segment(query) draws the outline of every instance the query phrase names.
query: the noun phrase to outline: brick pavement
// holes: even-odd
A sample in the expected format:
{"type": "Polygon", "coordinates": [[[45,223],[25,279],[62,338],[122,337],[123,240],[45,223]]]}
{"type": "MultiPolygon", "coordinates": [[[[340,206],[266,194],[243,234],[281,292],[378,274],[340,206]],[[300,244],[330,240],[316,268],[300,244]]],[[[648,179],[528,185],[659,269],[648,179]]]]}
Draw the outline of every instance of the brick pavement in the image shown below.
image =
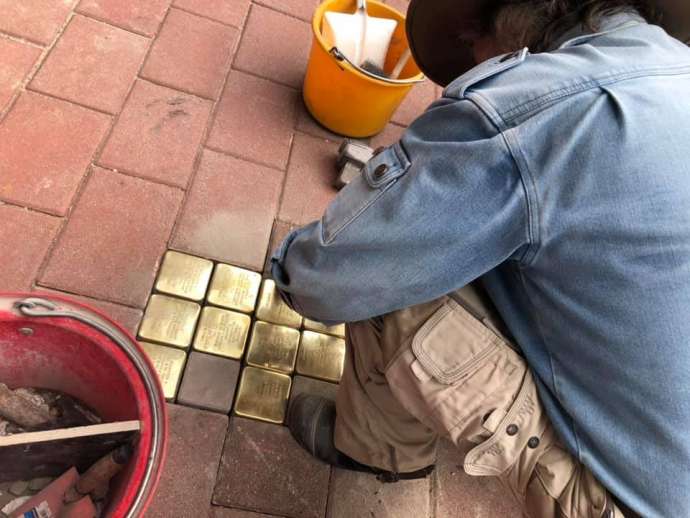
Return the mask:
{"type": "MultiPolygon", "coordinates": [[[[315,123],[304,110],[299,91],[311,41],[309,19],[317,0],[0,0],[0,241],[3,251],[0,290],[39,290],[70,295],[98,307],[136,332],[166,249],[172,249],[262,272],[268,251],[288,229],[316,218],[334,195],[332,162],[339,138],[315,123]]],[[[510,502],[490,483],[463,476],[453,451],[445,449],[441,470],[427,482],[383,488],[360,475],[335,472],[307,458],[281,426],[171,404],[171,456],[150,516],[182,517],[209,516],[237,518],[355,516],[435,517],[519,516],[510,502]]],[[[429,83],[416,87],[381,135],[370,140],[373,146],[390,144],[440,91],[429,83]]],[[[185,386],[182,403],[209,408],[202,400],[213,395],[203,387],[185,386]]],[[[335,386],[297,376],[294,391],[312,388],[332,395],[335,386]]],[[[406,0],[388,0],[400,10],[406,0]]]]}

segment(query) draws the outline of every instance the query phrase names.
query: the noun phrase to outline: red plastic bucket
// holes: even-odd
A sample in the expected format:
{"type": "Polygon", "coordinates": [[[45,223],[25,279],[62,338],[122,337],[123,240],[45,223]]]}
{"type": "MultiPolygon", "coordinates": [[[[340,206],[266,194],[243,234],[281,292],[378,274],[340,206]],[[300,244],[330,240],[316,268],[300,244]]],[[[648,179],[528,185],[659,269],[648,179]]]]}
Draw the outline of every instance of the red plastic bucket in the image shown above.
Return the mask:
{"type": "Polygon", "coordinates": [[[143,516],[156,488],[166,453],[167,423],[163,393],[152,365],[133,337],[125,330],[100,312],[83,304],[50,294],[0,294],[0,381],[12,387],[24,386],[58,390],[79,398],[99,413],[104,422],[139,419],[141,424],[140,436],[134,454],[127,467],[111,483],[110,503],[103,516],[110,518],[131,518],[143,516]]]}

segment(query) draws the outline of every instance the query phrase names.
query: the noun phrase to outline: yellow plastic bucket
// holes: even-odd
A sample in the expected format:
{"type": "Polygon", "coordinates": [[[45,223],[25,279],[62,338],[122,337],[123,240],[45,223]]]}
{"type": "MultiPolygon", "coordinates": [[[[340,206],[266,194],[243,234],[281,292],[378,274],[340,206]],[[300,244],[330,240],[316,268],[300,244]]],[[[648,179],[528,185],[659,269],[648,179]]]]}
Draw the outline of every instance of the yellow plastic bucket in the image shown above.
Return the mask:
{"type": "MultiPolygon", "coordinates": [[[[324,126],[332,131],[346,136],[360,138],[372,136],[383,130],[397,108],[416,83],[422,82],[424,78],[413,58],[409,59],[397,80],[378,77],[352,64],[325,40],[322,34],[322,26],[325,12],[331,11],[355,13],[356,0],[326,0],[317,9],[312,20],[313,42],[304,83],[303,96],[307,108],[314,118],[324,126]]],[[[390,73],[408,46],[405,30],[405,17],[396,10],[375,0],[369,0],[367,4],[369,16],[394,19],[398,22],[386,60],[384,71],[390,73]]]]}

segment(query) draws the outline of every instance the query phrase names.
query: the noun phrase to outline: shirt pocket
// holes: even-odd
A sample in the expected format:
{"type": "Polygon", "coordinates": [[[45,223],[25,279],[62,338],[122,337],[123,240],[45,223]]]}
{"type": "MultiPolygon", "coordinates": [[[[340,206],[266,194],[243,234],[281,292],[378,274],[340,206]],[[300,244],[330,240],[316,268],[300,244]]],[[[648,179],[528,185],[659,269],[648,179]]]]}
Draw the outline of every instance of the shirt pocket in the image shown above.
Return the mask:
{"type": "Polygon", "coordinates": [[[384,150],[373,157],[364,167],[362,173],[343,189],[328,207],[322,219],[323,241],[327,244],[333,241],[341,231],[363,214],[373,204],[403,175],[407,172],[411,164],[399,143],[384,150]]]}
{"type": "Polygon", "coordinates": [[[412,350],[422,368],[437,381],[446,385],[452,385],[469,376],[490,356],[499,349],[502,342],[500,338],[455,301],[450,299],[419,329],[412,342],[412,350]]]}

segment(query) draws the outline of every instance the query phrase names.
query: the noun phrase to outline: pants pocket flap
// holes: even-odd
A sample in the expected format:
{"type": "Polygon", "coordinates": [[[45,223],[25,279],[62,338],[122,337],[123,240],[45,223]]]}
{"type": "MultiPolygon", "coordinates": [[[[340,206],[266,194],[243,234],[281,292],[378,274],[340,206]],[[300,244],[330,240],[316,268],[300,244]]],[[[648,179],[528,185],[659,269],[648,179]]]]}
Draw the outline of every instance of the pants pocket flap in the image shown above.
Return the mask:
{"type": "Polygon", "coordinates": [[[445,384],[453,384],[471,372],[472,368],[495,350],[500,344],[500,338],[456,302],[450,298],[420,329],[415,336],[412,343],[412,350],[423,367],[438,381],[445,384]]]}

